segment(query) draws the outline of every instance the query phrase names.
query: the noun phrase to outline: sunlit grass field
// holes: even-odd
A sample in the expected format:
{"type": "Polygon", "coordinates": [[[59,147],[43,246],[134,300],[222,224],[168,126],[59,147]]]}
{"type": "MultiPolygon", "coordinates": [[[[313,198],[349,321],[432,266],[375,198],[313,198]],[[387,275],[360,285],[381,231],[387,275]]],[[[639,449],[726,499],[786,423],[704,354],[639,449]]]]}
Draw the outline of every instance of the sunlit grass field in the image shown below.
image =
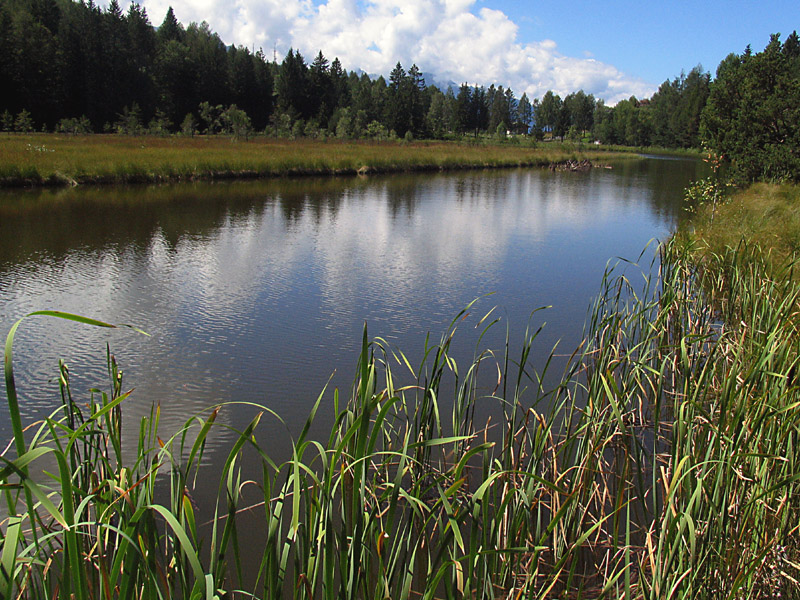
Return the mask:
{"type": "Polygon", "coordinates": [[[171,137],[103,135],[73,136],[50,134],[0,136],[0,185],[30,185],[84,183],[112,183],[317,174],[321,175],[424,170],[526,166],[545,166],[571,159],[609,160],[623,158],[625,154],[599,151],[569,144],[548,143],[539,145],[442,142],[377,142],[326,140],[280,140],[262,137],[236,141],[221,136],[171,137]]]}
{"type": "MultiPolygon", "coordinates": [[[[728,247],[734,247],[743,242],[759,246],[765,250],[763,258],[774,267],[778,267],[800,256],[800,186],[795,184],[775,184],[759,183],[737,192],[728,197],[721,197],[716,204],[708,201],[698,208],[696,217],[692,221],[692,234],[698,241],[698,249],[710,253],[721,253],[728,247]]],[[[800,276],[800,270],[794,269],[794,277],[800,276]]]]}

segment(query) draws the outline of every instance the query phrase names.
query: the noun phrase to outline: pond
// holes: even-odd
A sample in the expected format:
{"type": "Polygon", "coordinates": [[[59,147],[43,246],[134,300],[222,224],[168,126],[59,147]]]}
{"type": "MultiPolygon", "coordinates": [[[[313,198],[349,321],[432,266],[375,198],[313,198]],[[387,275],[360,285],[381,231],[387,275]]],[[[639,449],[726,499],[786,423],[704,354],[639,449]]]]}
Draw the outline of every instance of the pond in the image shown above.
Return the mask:
{"type": "MultiPolygon", "coordinates": [[[[105,372],[107,343],[125,371],[125,387],[136,388],[124,412],[129,423],[156,403],[161,404],[163,427],[176,428],[194,413],[220,402],[257,403],[281,415],[289,431],[298,431],[328,379],[346,397],[354,375],[363,328],[407,354],[412,364],[421,357],[427,332],[436,342],[454,317],[473,300],[479,299],[456,337],[454,356],[470,361],[480,332],[474,326],[491,308],[500,321],[480,344],[501,353],[507,329],[512,340],[520,339],[528,325],[546,324],[536,343],[534,362],[546,358],[556,344],[569,354],[581,338],[584,321],[605,269],[622,258],[635,261],[650,242],[667,238],[682,217],[682,191],[705,167],[696,160],[645,158],[577,174],[531,169],[384,176],[1,192],[0,197],[0,324],[4,337],[15,320],[34,310],[55,309],[134,326],[149,333],[148,337],[127,329],[105,330],[43,317],[28,318],[20,327],[15,346],[15,367],[25,423],[58,408],[58,358],[69,364],[75,397],[88,399],[91,388],[109,389],[105,372]]],[[[252,417],[252,407],[227,407],[219,418],[240,428],[252,417]]],[[[226,444],[224,433],[210,440],[208,457],[226,444]]],[[[0,438],[11,438],[6,410],[0,418],[0,438]]],[[[318,425],[320,434],[330,425],[328,407],[318,425]]],[[[641,259],[649,264],[652,250],[641,259]]]]}

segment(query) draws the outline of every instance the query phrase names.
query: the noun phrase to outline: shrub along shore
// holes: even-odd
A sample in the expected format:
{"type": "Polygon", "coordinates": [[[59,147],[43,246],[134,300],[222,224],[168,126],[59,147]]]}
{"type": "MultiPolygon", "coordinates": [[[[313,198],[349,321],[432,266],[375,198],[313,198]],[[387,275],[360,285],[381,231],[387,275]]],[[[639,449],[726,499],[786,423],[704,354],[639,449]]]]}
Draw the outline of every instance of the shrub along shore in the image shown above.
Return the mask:
{"type": "MultiPolygon", "coordinates": [[[[233,403],[212,407],[188,420],[180,432],[159,431],[159,407],[139,423],[125,423],[139,432],[137,448],[122,448],[122,419],[127,393],[114,357],[109,355],[109,391],[86,400],[72,397],[66,365],[61,367],[62,406],[24,432],[20,419],[11,356],[16,326],[7,337],[5,375],[14,442],[0,466],[3,512],[0,596],[26,598],[490,598],[750,598],[797,597],[800,592],[800,454],[800,405],[798,381],[800,287],[790,275],[791,264],[768,262],[749,238],[718,247],[705,243],[700,226],[663,244],[658,261],[643,268],[644,279],[630,270],[606,272],[587,322],[585,338],[559,378],[545,377],[551,363],[535,367],[527,361],[538,332],[525,331],[521,342],[493,352],[479,348],[472,363],[457,366],[449,351],[464,314],[457,315],[438,343],[426,343],[422,364],[412,366],[399,351],[365,334],[351,391],[322,391],[305,426],[279,461],[253,435],[276,416],[262,406],[247,427],[237,432],[220,472],[205,464],[203,451],[222,411],[235,410],[233,403]],[[264,546],[241,548],[237,531],[245,490],[258,489],[264,546]],[[197,475],[220,482],[216,508],[205,514],[191,501],[197,475]],[[321,403],[332,402],[336,418],[325,440],[308,437],[321,403]],[[477,406],[494,401],[503,414],[492,432],[473,418],[477,406]],[[244,552],[259,559],[254,572],[243,572],[244,552]],[[50,477],[35,475],[46,465],[50,477]]],[[[735,207],[745,196],[724,204],[701,203],[699,218],[725,228],[720,207],[735,207]]],[[[486,328],[497,326],[491,310],[479,322],[486,328]]]]}
{"type": "Polygon", "coordinates": [[[513,143],[469,142],[426,142],[311,140],[280,140],[261,137],[236,141],[220,136],[171,137],[100,135],[72,136],[53,134],[7,135],[0,143],[0,187],[58,185],[132,183],[316,175],[354,175],[371,173],[513,167],[540,167],[572,160],[608,161],[630,158],[632,154],[603,151],[581,145],[553,143],[531,145],[526,142],[513,143]]]}

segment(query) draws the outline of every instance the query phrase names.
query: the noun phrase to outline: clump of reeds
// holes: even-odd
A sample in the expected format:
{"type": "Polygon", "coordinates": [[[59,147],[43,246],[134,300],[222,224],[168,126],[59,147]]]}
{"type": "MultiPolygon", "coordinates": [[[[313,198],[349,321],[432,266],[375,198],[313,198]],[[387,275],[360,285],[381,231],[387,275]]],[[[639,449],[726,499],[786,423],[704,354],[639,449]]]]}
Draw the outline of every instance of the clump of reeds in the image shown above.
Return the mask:
{"type": "MultiPolygon", "coordinates": [[[[610,269],[587,322],[585,339],[556,383],[547,387],[549,362],[537,369],[528,362],[538,331],[527,331],[517,352],[480,351],[465,369],[453,360],[449,347],[464,314],[458,316],[436,345],[426,340],[422,362],[414,368],[401,352],[364,334],[354,385],[346,400],[333,390],[335,420],[327,440],[310,439],[309,431],[327,392],[320,394],[304,428],[291,443],[287,460],[277,462],[254,438],[261,413],[237,436],[219,474],[219,501],[213,515],[197,515],[190,496],[203,449],[221,406],[194,418],[165,441],[158,436],[158,407],[140,423],[136,452],[126,451],[121,442],[123,392],[117,363],[109,354],[110,394],[94,392],[85,412],[72,400],[67,369],[61,366],[63,406],[25,435],[20,422],[11,361],[12,329],[6,347],[6,382],[17,451],[4,454],[2,477],[7,512],[1,557],[3,597],[126,598],[176,597],[343,598],[728,598],[798,596],[800,477],[797,473],[800,396],[796,393],[798,288],[789,280],[764,278],[751,247],[732,250],[697,265],[690,248],[672,240],[640,281],[610,269]],[[243,573],[237,530],[243,486],[256,479],[262,496],[266,533],[257,572],[243,573]],[[494,430],[475,420],[476,406],[495,401],[501,416],[494,430]],[[243,452],[256,454],[262,473],[241,473],[243,452]],[[43,460],[58,466],[43,478],[37,475],[43,460]],[[199,519],[212,523],[204,536],[199,519]]],[[[482,332],[497,325],[490,312],[478,322],[482,332]]]]}

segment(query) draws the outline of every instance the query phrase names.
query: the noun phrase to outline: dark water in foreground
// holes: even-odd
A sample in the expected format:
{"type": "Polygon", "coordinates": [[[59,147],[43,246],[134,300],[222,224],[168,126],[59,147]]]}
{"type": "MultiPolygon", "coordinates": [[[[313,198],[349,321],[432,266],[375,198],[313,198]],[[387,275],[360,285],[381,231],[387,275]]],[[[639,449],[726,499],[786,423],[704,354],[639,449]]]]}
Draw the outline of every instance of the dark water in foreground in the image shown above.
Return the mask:
{"type": "MultiPolygon", "coordinates": [[[[137,388],[125,412],[128,422],[157,402],[162,405],[164,427],[175,428],[192,414],[220,401],[254,402],[275,410],[296,432],[329,377],[346,392],[352,382],[363,326],[418,360],[428,331],[436,340],[457,313],[472,300],[486,293],[456,339],[455,355],[466,360],[472,356],[478,332],[471,326],[494,305],[501,322],[482,344],[501,350],[507,323],[513,340],[522,336],[534,308],[553,306],[534,315],[533,324],[548,323],[537,343],[535,360],[542,360],[560,338],[563,352],[570,352],[579,340],[587,311],[607,264],[621,257],[635,261],[650,240],[666,238],[680,220],[682,190],[703,168],[698,161],[648,159],[584,173],[553,173],[540,169],[346,179],[317,179],[148,187],[82,189],[0,193],[0,325],[3,337],[17,318],[33,310],[56,309],[140,327],[150,338],[127,330],[102,330],[37,316],[21,325],[15,347],[15,366],[25,421],[50,412],[58,406],[57,360],[64,357],[71,369],[75,396],[86,398],[90,387],[106,388],[105,347],[108,341],[124,367],[126,387],[137,388]]],[[[253,415],[253,409],[228,407],[219,418],[239,428],[253,415]]],[[[11,437],[6,408],[0,412],[0,438],[11,437]]],[[[210,442],[209,456],[225,444],[224,434],[210,442]]],[[[261,433],[268,436],[278,425],[265,425],[261,433]]]]}

